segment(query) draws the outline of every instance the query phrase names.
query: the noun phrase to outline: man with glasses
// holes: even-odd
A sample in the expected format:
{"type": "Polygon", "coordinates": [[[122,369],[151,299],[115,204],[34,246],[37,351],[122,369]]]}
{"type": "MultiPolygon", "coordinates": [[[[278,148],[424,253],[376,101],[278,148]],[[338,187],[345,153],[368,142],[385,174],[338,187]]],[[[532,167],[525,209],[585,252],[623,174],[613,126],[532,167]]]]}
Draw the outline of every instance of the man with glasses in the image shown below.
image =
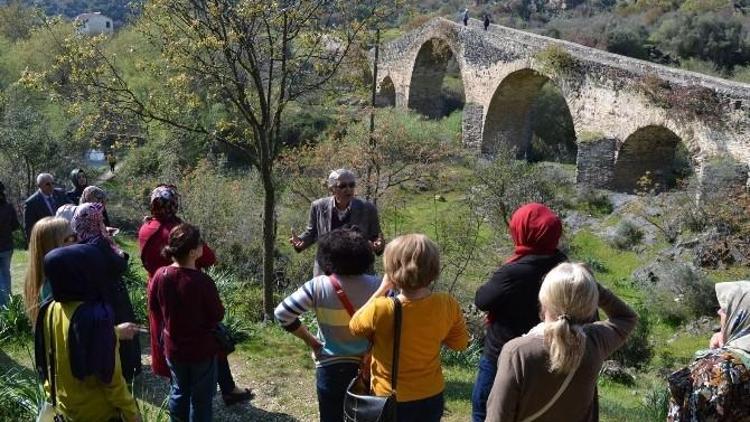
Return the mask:
{"type": "Polygon", "coordinates": [[[70,202],[64,190],[54,187],[54,177],[48,173],[42,173],[37,176],[37,182],[38,190],[25,201],[24,206],[24,219],[26,236],[27,240],[35,223],[45,217],[54,216],[59,207],[70,202]]]}
{"type": "MultiPolygon", "coordinates": [[[[378,211],[374,205],[355,196],[356,178],[353,172],[347,169],[339,169],[331,172],[327,181],[328,188],[333,195],[315,200],[311,205],[308,224],[304,232],[298,236],[292,231],[292,235],[289,241],[297,252],[301,252],[317,241],[319,237],[342,226],[356,226],[370,242],[374,253],[380,256],[385,246],[379,223],[378,211]]],[[[323,274],[316,260],[314,267],[314,277],[323,274]]]]}

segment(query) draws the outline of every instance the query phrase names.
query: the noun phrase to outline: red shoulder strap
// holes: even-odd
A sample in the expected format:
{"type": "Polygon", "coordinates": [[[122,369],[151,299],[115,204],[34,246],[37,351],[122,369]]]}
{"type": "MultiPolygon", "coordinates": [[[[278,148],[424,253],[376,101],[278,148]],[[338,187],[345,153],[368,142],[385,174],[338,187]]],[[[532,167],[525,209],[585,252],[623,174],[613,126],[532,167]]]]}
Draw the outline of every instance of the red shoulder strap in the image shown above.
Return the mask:
{"type": "Polygon", "coordinates": [[[340,283],[335,276],[332,274],[328,277],[338,297],[342,304],[349,314],[350,316],[354,316],[355,310],[352,304],[349,300],[344,291],[340,283]]]}

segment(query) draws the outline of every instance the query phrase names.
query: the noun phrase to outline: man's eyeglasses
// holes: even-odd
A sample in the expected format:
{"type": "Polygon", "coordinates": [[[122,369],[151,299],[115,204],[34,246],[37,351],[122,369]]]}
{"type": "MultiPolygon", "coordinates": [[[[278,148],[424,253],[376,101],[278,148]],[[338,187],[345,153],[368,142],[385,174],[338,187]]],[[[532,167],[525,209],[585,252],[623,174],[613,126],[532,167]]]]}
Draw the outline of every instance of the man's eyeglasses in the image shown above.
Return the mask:
{"type": "Polygon", "coordinates": [[[351,188],[355,188],[356,184],[355,182],[351,182],[347,183],[339,183],[335,186],[339,189],[351,188]]]}

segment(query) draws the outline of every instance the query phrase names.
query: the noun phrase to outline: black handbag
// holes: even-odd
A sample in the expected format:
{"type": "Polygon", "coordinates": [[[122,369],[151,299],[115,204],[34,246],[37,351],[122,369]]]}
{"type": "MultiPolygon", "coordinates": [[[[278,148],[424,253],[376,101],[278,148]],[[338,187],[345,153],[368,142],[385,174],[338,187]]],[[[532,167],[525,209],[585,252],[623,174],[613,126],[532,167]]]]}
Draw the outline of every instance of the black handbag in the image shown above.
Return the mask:
{"type": "Polygon", "coordinates": [[[218,323],[217,327],[213,331],[215,337],[220,347],[222,352],[227,355],[235,351],[236,342],[227,327],[222,323],[218,323]]]}
{"type": "Polygon", "coordinates": [[[398,375],[399,350],[400,346],[402,314],[401,303],[396,297],[392,297],[394,304],[394,326],[393,355],[391,378],[391,394],[387,396],[379,396],[371,395],[369,385],[365,385],[360,374],[349,383],[344,400],[344,422],[393,422],[397,421],[396,412],[396,391],[398,375]]]}

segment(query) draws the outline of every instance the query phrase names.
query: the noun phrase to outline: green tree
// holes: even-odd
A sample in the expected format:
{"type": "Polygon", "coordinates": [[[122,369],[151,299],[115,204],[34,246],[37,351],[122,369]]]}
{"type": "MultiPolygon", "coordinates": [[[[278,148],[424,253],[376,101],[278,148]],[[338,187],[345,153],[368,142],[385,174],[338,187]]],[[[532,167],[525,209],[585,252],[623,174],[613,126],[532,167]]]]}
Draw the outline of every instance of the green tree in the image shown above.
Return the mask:
{"type": "Polygon", "coordinates": [[[294,101],[309,100],[332,80],[368,28],[388,10],[393,10],[393,1],[351,2],[347,0],[297,0],[262,2],[247,0],[154,0],[145,4],[137,26],[151,46],[161,53],[158,61],[141,63],[140,72],[149,72],[162,84],[146,92],[136,91],[123,76],[121,70],[123,63],[137,58],[108,55],[104,49],[105,39],[70,36],[64,40],[65,53],[59,57],[58,66],[72,70],[70,80],[53,86],[76,102],[105,104],[126,116],[133,116],[185,132],[197,134],[241,150],[259,174],[264,191],[263,224],[263,268],[264,308],[267,317],[271,318],[274,304],[272,295],[275,236],[275,213],[278,185],[275,175],[276,161],[283,147],[281,129],[287,106],[294,101]]]}
{"type": "Polygon", "coordinates": [[[684,58],[696,57],[705,60],[710,60],[718,67],[729,70],[735,65],[741,65],[748,62],[750,58],[750,46],[747,32],[739,18],[727,18],[714,13],[706,13],[701,15],[689,14],[678,15],[664,21],[656,32],[652,34],[652,38],[656,43],[684,58]]]}

